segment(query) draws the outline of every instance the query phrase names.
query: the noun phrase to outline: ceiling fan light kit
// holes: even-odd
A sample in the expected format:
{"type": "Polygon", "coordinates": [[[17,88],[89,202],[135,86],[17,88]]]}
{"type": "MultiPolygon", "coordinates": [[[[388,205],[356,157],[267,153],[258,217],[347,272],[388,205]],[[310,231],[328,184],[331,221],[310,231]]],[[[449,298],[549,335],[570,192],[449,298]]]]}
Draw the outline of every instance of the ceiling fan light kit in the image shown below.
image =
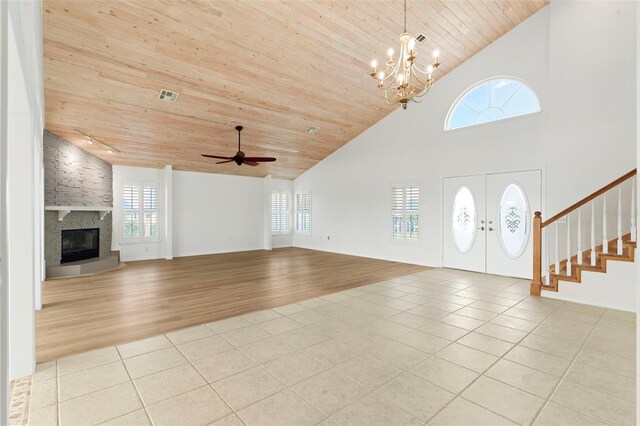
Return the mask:
{"type": "Polygon", "coordinates": [[[217,164],[222,164],[226,163],[235,162],[239,166],[245,164],[251,166],[258,166],[262,162],[275,162],[277,158],[269,157],[246,157],[244,152],[241,149],[241,131],[243,130],[243,126],[239,125],[234,128],[238,131],[238,150],[236,154],[232,157],[227,157],[204,154],[200,154],[204,157],[209,158],[219,159],[223,160],[216,163],[217,164]]]}
{"type": "Polygon", "coordinates": [[[383,69],[378,70],[378,62],[374,59],[371,63],[370,77],[376,81],[379,93],[383,96],[387,104],[400,104],[406,110],[408,101],[421,102],[434,83],[433,75],[440,66],[439,57],[440,53],[437,49],[433,51],[433,62],[423,70],[414,64],[417,56],[416,47],[416,41],[407,30],[406,19],[406,0],[404,0],[404,30],[400,37],[400,51],[397,59],[393,59],[394,49],[388,49],[388,58],[383,69]]]}

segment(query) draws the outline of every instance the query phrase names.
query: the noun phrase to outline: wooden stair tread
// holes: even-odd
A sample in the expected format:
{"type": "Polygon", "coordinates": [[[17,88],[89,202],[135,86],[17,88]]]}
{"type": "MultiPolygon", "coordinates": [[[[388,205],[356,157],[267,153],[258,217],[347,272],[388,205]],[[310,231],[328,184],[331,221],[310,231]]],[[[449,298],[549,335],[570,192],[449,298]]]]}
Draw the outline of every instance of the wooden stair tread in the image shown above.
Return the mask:
{"type": "Polygon", "coordinates": [[[542,285],[541,289],[548,291],[558,291],[558,285],[559,281],[563,281],[581,284],[581,275],[582,271],[606,273],[606,266],[608,261],[612,261],[635,262],[634,252],[638,243],[629,241],[630,233],[623,237],[623,250],[621,255],[617,254],[617,238],[608,242],[608,251],[605,255],[602,244],[595,249],[596,263],[595,267],[591,265],[591,249],[584,251],[582,257],[582,263],[578,265],[577,254],[569,259],[571,266],[571,275],[568,274],[567,259],[560,261],[558,271],[556,272],[555,264],[550,265],[548,270],[549,278],[549,285],[542,285]]]}

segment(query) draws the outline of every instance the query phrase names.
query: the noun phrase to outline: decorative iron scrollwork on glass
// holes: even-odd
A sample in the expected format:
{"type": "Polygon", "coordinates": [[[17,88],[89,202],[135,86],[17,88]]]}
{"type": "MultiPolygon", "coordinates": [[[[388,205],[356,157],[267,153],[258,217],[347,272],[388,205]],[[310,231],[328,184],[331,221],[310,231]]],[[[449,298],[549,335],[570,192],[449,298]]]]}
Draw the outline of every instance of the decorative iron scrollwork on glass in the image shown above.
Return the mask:
{"type": "Polygon", "coordinates": [[[461,253],[466,253],[470,251],[473,246],[476,237],[477,215],[477,210],[474,197],[470,189],[466,186],[462,186],[458,190],[454,198],[452,212],[451,222],[453,239],[456,247],[461,253]]]}
{"type": "Polygon", "coordinates": [[[461,228],[462,228],[466,229],[468,225],[471,221],[471,217],[468,212],[466,207],[462,207],[459,211],[458,215],[457,216],[457,221],[461,228]]]}
{"type": "Polygon", "coordinates": [[[529,237],[530,229],[530,223],[528,202],[524,191],[520,185],[516,183],[511,183],[505,189],[501,197],[499,211],[500,216],[499,231],[501,245],[506,255],[512,258],[517,258],[521,256],[526,248],[529,237]]]}
{"type": "Polygon", "coordinates": [[[516,232],[521,222],[519,213],[517,207],[513,206],[510,206],[506,215],[505,216],[505,223],[508,230],[512,233],[516,232]]]}

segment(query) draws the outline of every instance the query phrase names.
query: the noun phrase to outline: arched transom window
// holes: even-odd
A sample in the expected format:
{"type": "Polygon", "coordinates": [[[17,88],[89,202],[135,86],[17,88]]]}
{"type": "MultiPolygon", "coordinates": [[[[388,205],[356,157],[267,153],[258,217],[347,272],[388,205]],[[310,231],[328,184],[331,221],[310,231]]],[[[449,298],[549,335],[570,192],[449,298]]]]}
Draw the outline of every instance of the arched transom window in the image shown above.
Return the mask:
{"type": "Polygon", "coordinates": [[[540,111],[540,105],[536,94],[523,82],[513,78],[499,77],[482,81],[470,87],[458,98],[449,111],[445,124],[445,130],[455,129],[538,112],[540,111]]]}

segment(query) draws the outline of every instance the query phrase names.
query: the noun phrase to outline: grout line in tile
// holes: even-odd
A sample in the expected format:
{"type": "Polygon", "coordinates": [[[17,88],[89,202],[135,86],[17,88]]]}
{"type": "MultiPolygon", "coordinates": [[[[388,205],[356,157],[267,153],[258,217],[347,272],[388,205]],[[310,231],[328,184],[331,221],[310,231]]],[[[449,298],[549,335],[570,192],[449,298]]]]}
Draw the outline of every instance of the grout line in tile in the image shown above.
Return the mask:
{"type": "MultiPolygon", "coordinates": [[[[519,344],[515,344],[511,349],[501,356],[497,358],[494,362],[481,373],[475,379],[459,392],[457,393],[456,397],[460,397],[466,400],[468,400],[462,396],[463,392],[470,387],[478,380],[482,377],[489,377],[484,374],[501,360],[519,344]]],[[[455,398],[454,398],[431,417],[428,419],[427,423],[436,416],[448,406],[455,398]]],[[[495,412],[487,407],[481,406],[483,408],[499,416],[504,418],[505,416],[495,412]]],[[[518,390],[524,391],[524,390],[498,380],[497,381],[518,390]]],[[[523,340],[533,332],[533,330],[530,332],[519,341],[520,342],[523,340]]],[[[533,421],[538,417],[540,411],[534,416],[533,421]]],[[[448,361],[461,367],[466,368],[455,363],[456,362],[448,361]]],[[[470,401],[476,405],[480,405],[474,402],[470,401]]],[[[562,304],[557,307],[559,308],[562,304]]],[[[541,405],[544,407],[545,404],[541,405]]],[[[508,420],[515,421],[510,419],[508,420]]],[[[494,380],[496,379],[490,378],[494,380]]]]}
{"type": "MultiPolygon", "coordinates": [[[[583,342],[571,361],[571,362],[558,382],[554,387],[545,400],[543,404],[539,409],[531,423],[532,425],[537,419],[556,393],[561,384],[563,383],[569,372],[575,363],[579,355],[583,350],[589,339],[593,333],[595,329],[595,324],[591,329],[587,337],[583,342]]],[[[600,321],[604,312],[603,311],[600,315],[598,322],[600,321]]],[[[560,306],[564,305],[564,303],[561,305],[560,306]]]]}
{"type": "MultiPolygon", "coordinates": [[[[116,345],[116,350],[121,358],[121,362],[122,362],[128,377],[131,384],[134,388],[137,397],[144,411],[146,416],[151,424],[151,418],[149,414],[146,409],[145,405],[133,380],[124,360],[120,351],[116,345]]],[[[107,420],[102,423],[116,419],[123,416],[119,416],[112,419],[107,420]]],[[[138,410],[135,410],[130,412],[123,415],[127,415],[138,410]]]]}

